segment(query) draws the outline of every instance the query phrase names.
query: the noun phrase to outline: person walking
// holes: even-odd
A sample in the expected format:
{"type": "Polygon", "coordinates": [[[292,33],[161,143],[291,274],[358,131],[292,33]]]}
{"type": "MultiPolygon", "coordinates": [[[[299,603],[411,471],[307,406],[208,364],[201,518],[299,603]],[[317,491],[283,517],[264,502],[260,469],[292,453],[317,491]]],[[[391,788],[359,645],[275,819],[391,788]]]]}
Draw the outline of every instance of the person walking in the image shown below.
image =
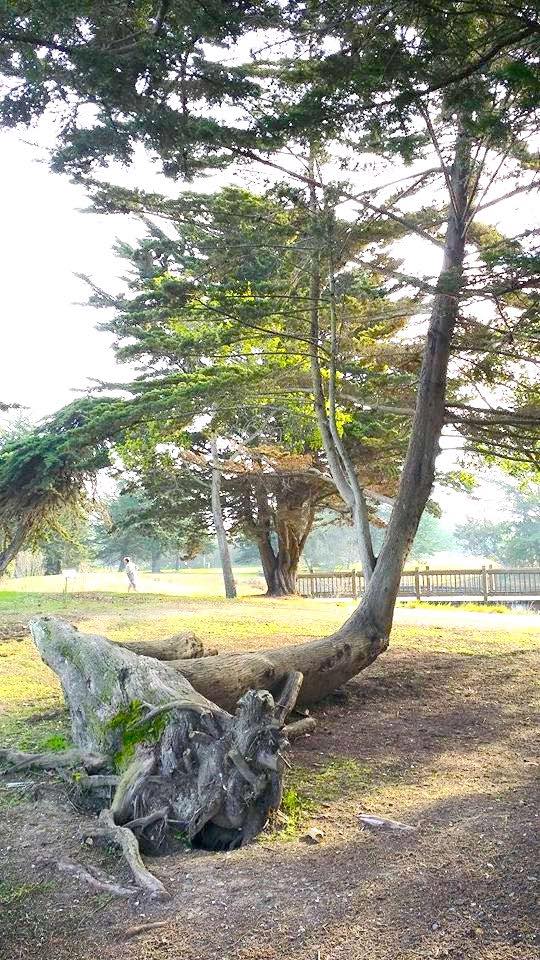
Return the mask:
{"type": "Polygon", "coordinates": [[[128,588],[128,593],[132,590],[137,593],[136,568],[135,566],[129,557],[124,557],[125,572],[126,572],[129,583],[128,588]]]}

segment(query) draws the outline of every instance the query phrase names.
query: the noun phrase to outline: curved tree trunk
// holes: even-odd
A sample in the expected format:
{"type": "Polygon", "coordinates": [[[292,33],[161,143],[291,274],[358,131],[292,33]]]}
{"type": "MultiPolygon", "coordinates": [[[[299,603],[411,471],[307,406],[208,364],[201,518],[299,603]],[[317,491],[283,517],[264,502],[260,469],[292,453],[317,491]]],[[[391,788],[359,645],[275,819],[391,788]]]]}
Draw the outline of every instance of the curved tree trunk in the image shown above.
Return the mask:
{"type": "MultiPolygon", "coordinates": [[[[331,636],[302,644],[285,646],[251,653],[228,653],[194,659],[171,660],[171,665],[190,681],[196,690],[226,709],[230,709],[247,689],[263,687],[277,696],[287,676],[292,672],[300,671],[304,678],[297,702],[304,705],[316,702],[332,692],[374,661],[388,647],[388,638],[380,633],[366,618],[359,616],[331,636]]],[[[159,644],[154,654],[159,656],[159,644]]]]}
{"type": "Polygon", "coordinates": [[[286,715],[294,704],[302,677],[297,673],[288,683],[284,702],[276,704],[267,690],[250,690],[239,700],[234,717],[195,690],[187,678],[170,664],[133,653],[102,637],[83,634],[66,622],[52,617],[39,617],[30,622],[32,636],[44,661],[59,677],[70,712],[74,743],[89,755],[104,755],[120,774],[111,809],[112,820],[105,829],[128,825],[141,843],[144,851],[157,853],[166,846],[169,824],[184,832],[194,844],[213,849],[231,849],[249,841],[262,829],[271,810],[278,808],[281,798],[283,763],[280,751],[287,742],[281,732],[286,715]]]}
{"type": "Polygon", "coordinates": [[[411,433],[398,493],[372,579],[368,584],[362,603],[344,627],[353,631],[367,618],[381,634],[390,632],[403,567],[433,486],[436,459],[440,449],[439,443],[444,423],[447,375],[452,346],[452,340],[459,313],[466,241],[471,162],[471,143],[468,134],[462,129],[458,132],[453,163],[449,173],[450,205],[442,268],[437,283],[438,292],[434,298],[425,344],[411,433]]]}

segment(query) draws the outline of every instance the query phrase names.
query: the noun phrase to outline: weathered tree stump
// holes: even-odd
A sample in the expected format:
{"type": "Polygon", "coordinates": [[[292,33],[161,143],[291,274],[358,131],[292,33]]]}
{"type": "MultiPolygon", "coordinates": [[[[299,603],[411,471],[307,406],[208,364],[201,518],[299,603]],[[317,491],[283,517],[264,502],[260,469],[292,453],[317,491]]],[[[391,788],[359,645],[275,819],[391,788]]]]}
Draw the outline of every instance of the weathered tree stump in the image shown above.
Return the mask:
{"type": "MultiPolygon", "coordinates": [[[[126,826],[138,840],[144,852],[156,853],[166,848],[169,826],[181,831],[192,844],[211,849],[232,849],[248,842],[262,829],[271,811],[279,806],[282,790],[283,760],[280,752],[287,743],[282,731],[288,713],[293,708],[302,678],[296,674],[285,687],[282,701],[277,705],[269,692],[250,690],[240,699],[233,716],[197,692],[183,675],[170,664],[136,654],[99,636],[83,634],[61,619],[41,617],[31,621],[31,633],[43,659],[59,677],[70,712],[73,740],[84,753],[108,757],[111,771],[120,773],[111,808],[112,817],[100,830],[126,826]]],[[[124,846],[125,837],[115,839],[124,846]]],[[[91,786],[93,778],[88,777],[85,782],[91,786]]]]}

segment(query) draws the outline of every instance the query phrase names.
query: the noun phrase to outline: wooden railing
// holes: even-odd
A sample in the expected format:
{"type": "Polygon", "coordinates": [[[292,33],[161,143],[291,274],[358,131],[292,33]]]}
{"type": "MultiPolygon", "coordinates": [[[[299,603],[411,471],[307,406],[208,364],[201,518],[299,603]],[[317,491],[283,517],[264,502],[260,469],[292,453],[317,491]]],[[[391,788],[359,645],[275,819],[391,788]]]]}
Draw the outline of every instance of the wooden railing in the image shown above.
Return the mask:
{"type": "MultiPolygon", "coordinates": [[[[417,567],[403,572],[398,595],[405,598],[427,599],[462,598],[472,597],[484,600],[518,597],[540,599],[540,568],[503,568],[483,567],[479,569],[441,570],[417,567]]],[[[297,590],[302,596],[321,597],[361,597],[363,590],[363,575],[357,570],[307,573],[297,575],[297,590]]]]}

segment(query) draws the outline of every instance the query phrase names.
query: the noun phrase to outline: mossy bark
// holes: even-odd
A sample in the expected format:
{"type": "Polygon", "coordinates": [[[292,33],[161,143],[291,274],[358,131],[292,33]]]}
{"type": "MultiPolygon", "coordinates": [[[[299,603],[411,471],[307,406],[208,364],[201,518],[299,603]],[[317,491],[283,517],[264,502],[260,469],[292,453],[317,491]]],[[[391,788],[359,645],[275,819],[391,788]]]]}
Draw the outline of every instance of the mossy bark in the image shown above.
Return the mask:
{"type": "Polygon", "coordinates": [[[248,842],[261,830],[271,811],[279,806],[282,788],[283,764],[281,749],[287,744],[282,732],[285,716],[268,691],[249,690],[238,702],[233,716],[196,691],[188,680],[172,665],[128,651],[103,637],[83,634],[66,622],[52,617],[38,617],[31,622],[31,632],[41,656],[59,677],[70,712],[74,742],[79,747],[108,756],[111,768],[121,773],[111,808],[116,825],[131,827],[145,852],[158,852],[167,845],[169,826],[181,831],[196,845],[227,850],[248,842]]]}

